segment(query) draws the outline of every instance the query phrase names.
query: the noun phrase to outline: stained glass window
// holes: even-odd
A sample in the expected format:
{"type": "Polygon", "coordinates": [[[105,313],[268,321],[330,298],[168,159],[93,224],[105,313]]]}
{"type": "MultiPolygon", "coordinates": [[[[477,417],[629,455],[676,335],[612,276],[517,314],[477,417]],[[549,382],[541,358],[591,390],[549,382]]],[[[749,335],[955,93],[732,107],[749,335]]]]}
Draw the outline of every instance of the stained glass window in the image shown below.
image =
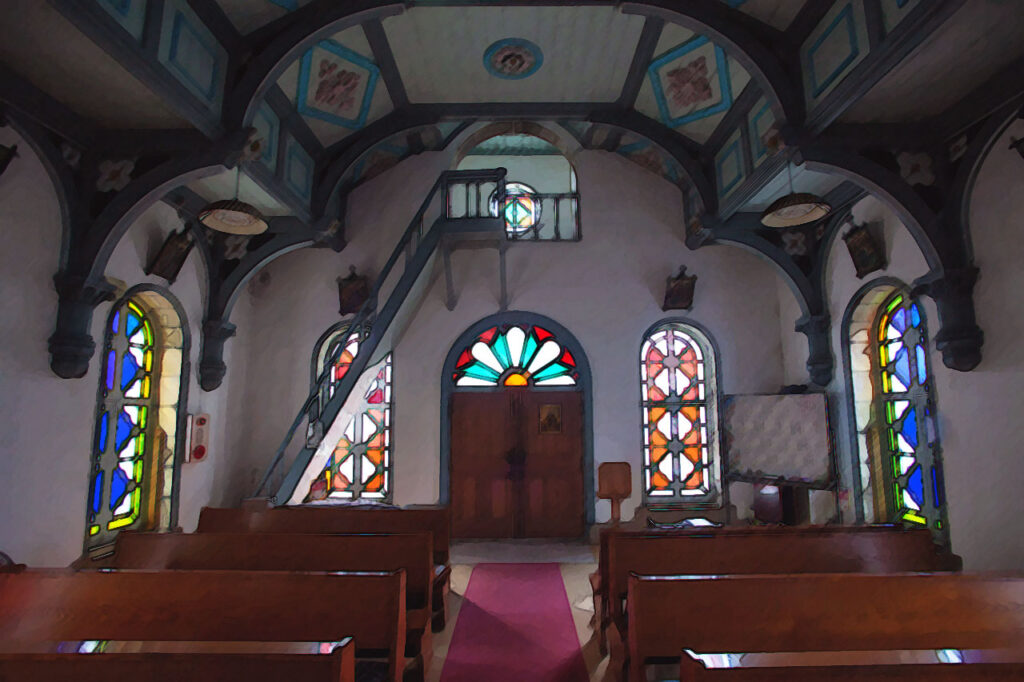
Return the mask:
{"type": "MultiPolygon", "coordinates": [[[[306,501],[315,501],[329,498],[350,500],[361,499],[389,500],[391,496],[391,471],[392,370],[391,357],[389,353],[382,362],[368,370],[364,376],[373,376],[367,388],[363,391],[358,409],[347,417],[349,421],[322,471],[312,483],[306,501]]],[[[348,336],[346,351],[353,342],[348,336]]]]}
{"type": "Polygon", "coordinates": [[[158,473],[151,454],[154,447],[155,392],[159,371],[157,355],[157,332],[151,319],[138,303],[128,299],[110,317],[103,357],[100,393],[101,406],[95,428],[87,525],[88,545],[106,544],[121,529],[144,527],[149,521],[146,510],[152,501],[148,498],[155,493],[153,483],[158,473]]]}
{"type": "Polygon", "coordinates": [[[646,338],[642,346],[640,362],[644,448],[643,481],[645,498],[649,503],[700,502],[710,501],[719,490],[717,442],[714,426],[717,422],[717,407],[714,376],[714,357],[710,345],[699,331],[682,323],[668,323],[653,330],[646,338]]]}
{"type": "Polygon", "coordinates": [[[538,199],[536,191],[528,185],[518,182],[510,182],[505,185],[505,198],[503,206],[499,206],[497,192],[491,198],[491,215],[497,217],[503,214],[508,234],[515,236],[522,236],[528,233],[538,225],[541,215],[542,202],[538,199]]]}
{"type": "Polygon", "coordinates": [[[350,334],[342,333],[337,335],[329,345],[325,360],[334,357],[343,343],[343,347],[338,354],[328,378],[328,397],[333,397],[338,384],[347,372],[359,350],[361,335],[354,332],[350,334]]]}
{"type": "Polygon", "coordinates": [[[580,378],[576,362],[571,352],[558,341],[553,333],[539,326],[510,324],[491,328],[481,333],[469,347],[463,349],[456,362],[453,380],[457,387],[513,386],[575,386],[580,378]]]}
{"type": "Polygon", "coordinates": [[[875,394],[876,412],[881,418],[885,487],[884,496],[892,519],[918,526],[928,526],[936,531],[945,532],[944,488],[935,417],[935,407],[927,354],[927,334],[919,305],[904,293],[898,292],[883,304],[876,326],[876,356],[878,381],[875,394]]]}

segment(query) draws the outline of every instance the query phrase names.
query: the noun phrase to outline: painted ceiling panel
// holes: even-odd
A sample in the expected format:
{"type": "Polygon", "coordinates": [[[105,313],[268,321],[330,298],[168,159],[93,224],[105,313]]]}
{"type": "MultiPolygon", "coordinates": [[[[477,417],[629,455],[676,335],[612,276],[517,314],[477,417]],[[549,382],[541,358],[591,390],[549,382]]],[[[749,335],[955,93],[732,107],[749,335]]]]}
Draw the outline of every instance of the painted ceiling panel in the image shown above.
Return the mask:
{"type": "Polygon", "coordinates": [[[1024,54],[1024,17],[1020,0],[968,2],[921,45],[911,56],[890,72],[873,88],[843,115],[842,120],[850,122],[889,122],[912,121],[942,112],[981,85],[1002,67],[1024,54]]]}
{"type": "Polygon", "coordinates": [[[113,128],[187,128],[191,126],[145,85],[138,80],[48,3],[37,0],[22,0],[11,7],[4,3],[5,20],[0,20],[0,60],[65,105],[102,126],[113,128]],[[17,16],[17,21],[6,21],[8,14],[17,16]]]}
{"type": "Polygon", "coordinates": [[[393,110],[392,102],[372,57],[372,52],[361,27],[355,27],[334,35],[331,39],[318,43],[299,60],[290,65],[278,80],[278,85],[300,112],[313,132],[325,146],[334,143],[393,110]]]}
{"type": "Polygon", "coordinates": [[[644,21],[642,17],[622,14],[612,7],[433,7],[412,9],[401,15],[385,19],[384,25],[410,100],[415,103],[429,102],[614,101],[619,96],[635,51],[644,21]],[[542,63],[532,75],[519,79],[500,78],[489,73],[484,64],[484,53],[497,41],[510,38],[521,39],[537,45],[542,53],[542,63]]]}
{"type": "Polygon", "coordinates": [[[707,140],[750,79],[749,73],[720,48],[681,26],[669,24],[665,28],[655,52],[655,57],[639,92],[635,108],[642,113],[674,128],[698,142],[702,143],[707,140]]]}

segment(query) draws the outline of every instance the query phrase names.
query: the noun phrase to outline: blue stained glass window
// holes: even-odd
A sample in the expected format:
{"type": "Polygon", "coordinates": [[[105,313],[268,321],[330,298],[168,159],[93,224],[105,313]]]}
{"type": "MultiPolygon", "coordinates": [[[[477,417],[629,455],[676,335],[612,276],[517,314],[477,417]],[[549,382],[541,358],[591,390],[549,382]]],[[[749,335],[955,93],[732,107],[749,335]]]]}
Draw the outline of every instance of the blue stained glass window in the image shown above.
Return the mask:
{"type": "Polygon", "coordinates": [[[95,447],[95,452],[100,453],[105,450],[106,446],[109,427],[109,412],[103,412],[100,418],[97,431],[97,439],[95,447]]]}
{"type": "Polygon", "coordinates": [[[911,382],[910,375],[910,368],[907,350],[905,347],[900,349],[896,356],[894,370],[896,377],[906,386],[910,386],[911,382]]]}
{"type": "Polygon", "coordinates": [[[900,432],[907,441],[912,447],[916,448],[918,444],[918,440],[916,416],[916,408],[912,408],[907,413],[901,427],[900,432]]]}
{"type": "Polygon", "coordinates": [[[108,353],[106,365],[106,386],[107,390],[113,390],[114,385],[116,366],[116,352],[112,350],[108,353]]]}
{"type": "Polygon", "coordinates": [[[134,424],[126,412],[122,411],[118,418],[115,443],[115,450],[120,452],[131,435],[134,424]]]}
{"type": "Polygon", "coordinates": [[[133,313],[129,312],[127,319],[125,336],[129,338],[135,333],[142,324],[142,319],[133,313]]]}
{"type": "Polygon", "coordinates": [[[116,335],[119,330],[120,314],[120,310],[115,311],[112,317],[111,328],[111,332],[116,335]]]}
{"type": "Polygon", "coordinates": [[[900,309],[893,315],[892,320],[892,324],[897,330],[901,332],[905,331],[906,327],[906,312],[904,309],[900,309]]]}
{"type": "Polygon", "coordinates": [[[921,466],[916,466],[908,478],[907,489],[911,496],[918,505],[924,505],[923,486],[921,466]]]}
{"type": "Polygon", "coordinates": [[[886,433],[879,452],[871,454],[887,462],[874,488],[875,494],[883,497],[879,508],[885,510],[886,520],[898,520],[918,527],[929,526],[942,542],[948,542],[948,528],[944,519],[945,513],[940,448],[934,422],[935,409],[927,355],[928,342],[925,319],[920,306],[903,292],[895,292],[880,308],[873,336],[877,345],[872,355],[877,376],[874,398],[880,414],[884,414],[886,433]],[[918,425],[918,415],[924,418],[918,425]]]}
{"type": "Polygon", "coordinates": [[[139,365],[131,353],[125,353],[122,362],[121,389],[123,391],[127,389],[134,381],[138,373],[139,365]]]}
{"type": "Polygon", "coordinates": [[[128,484],[128,478],[120,467],[113,470],[113,476],[111,480],[111,487],[109,507],[112,510],[116,508],[127,490],[128,484]]]}
{"type": "Polygon", "coordinates": [[[102,470],[97,472],[94,477],[93,487],[92,510],[94,514],[98,514],[100,510],[102,495],[104,473],[102,470]]]}

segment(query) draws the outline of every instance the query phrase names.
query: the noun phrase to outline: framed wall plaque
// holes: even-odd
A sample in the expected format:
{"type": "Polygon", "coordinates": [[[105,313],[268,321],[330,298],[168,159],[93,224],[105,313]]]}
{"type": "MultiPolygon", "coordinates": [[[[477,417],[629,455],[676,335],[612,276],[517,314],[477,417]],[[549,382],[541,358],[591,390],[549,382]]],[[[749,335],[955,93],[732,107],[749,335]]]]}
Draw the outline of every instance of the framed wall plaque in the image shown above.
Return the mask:
{"type": "Polygon", "coordinates": [[[539,409],[539,433],[562,433],[562,418],[561,405],[557,404],[542,404],[539,409]]]}

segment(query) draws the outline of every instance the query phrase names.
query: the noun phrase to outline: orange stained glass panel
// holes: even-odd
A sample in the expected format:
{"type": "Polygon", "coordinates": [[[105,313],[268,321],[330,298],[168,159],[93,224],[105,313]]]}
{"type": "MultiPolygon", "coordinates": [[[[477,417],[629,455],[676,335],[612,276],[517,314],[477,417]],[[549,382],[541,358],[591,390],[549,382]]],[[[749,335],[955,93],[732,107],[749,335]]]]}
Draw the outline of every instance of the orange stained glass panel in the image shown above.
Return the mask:
{"type": "Polygon", "coordinates": [[[669,485],[669,479],[660,472],[655,472],[652,476],[652,488],[657,489],[666,489],[669,485]]]}
{"type": "Polygon", "coordinates": [[[519,373],[512,373],[504,380],[504,385],[509,386],[527,386],[529,383],[528,379],[523,375],[519,373]]]}

